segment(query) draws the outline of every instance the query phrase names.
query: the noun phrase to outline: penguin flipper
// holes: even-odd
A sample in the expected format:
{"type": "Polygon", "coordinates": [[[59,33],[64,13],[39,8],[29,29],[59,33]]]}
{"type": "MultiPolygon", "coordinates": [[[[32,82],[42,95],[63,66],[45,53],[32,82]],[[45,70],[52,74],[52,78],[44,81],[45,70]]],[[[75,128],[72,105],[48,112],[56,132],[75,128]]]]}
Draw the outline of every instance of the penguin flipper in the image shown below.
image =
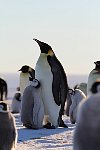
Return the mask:
{"type": "Polygon", "coordinates": [[[55,72],[54,71],[53,74],[53,78],[52,89],[55,102],[59,107],[61,103],[60,99],[61,95],[60,90],[60,78],[59,73],[58,73],[57,77],[55,72]]]}
{"type": "Polygon", "coordinates": [[[57,58],[55,57],[50,57],[48,56],[47,58],[48,62],[50,65],[51,67],[52,65],[51,69],[53,76],[53,78],[52,89],[55,102],[59,107],[61,103],[62,107],[64,107],[65,101],[66,101],[68,88],[66,75],[64,70],[61,64],[57,58]]]}
{"type": "Polygon", "coordinates": [[[65,102],[67,97],[68,89],[67,79],[65,74],[60,72],[58,66],[55,70],[53,69],[52,73],[53,71],[53,82],[52,87],[54,99],[57,105],[59,106],[62,105],[60,106],[64,108],[65,102]]]}

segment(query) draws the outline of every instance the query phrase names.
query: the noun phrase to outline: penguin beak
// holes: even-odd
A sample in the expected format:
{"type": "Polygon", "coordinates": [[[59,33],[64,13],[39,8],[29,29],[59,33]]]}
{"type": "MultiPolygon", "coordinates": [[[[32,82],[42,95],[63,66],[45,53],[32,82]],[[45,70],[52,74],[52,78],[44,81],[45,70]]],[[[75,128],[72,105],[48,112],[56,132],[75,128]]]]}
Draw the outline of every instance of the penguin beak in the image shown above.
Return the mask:
{"type": "Polygon", "coordinates": [[[38,44],[40,47],[42,44],[42,42],[34,38],[32,39],[35,40],[38,44]]]}
{"type": "Polygon", "coordinates": [[[17,70],[20,71],[21,71],[21,69],[17,70]]]}
{"type": "Polygon", "coordinates": [[[94,62],[94,64],[99,65],[99,63],[98,62],[94,62]]]}

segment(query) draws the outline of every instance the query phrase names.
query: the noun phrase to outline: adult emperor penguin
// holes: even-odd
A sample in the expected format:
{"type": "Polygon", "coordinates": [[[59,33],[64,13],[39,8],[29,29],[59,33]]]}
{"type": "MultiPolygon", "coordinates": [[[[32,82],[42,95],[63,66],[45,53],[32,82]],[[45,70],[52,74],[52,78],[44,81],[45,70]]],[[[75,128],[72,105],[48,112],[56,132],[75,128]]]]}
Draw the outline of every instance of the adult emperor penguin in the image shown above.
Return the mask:
{"type": "Polygon", "coordinates": [[[100,79],[100,61],[96,61],[95,63],[94,61],[95,67],[89,74],[87,86],[87,95],[90,95],[91,93],[90,89],[91,89],[93,83],[98,79],[100,79]]]}
{"type": "Polygon", "coordinates": [[[20,87],[21,97],[23,94],[24,90],[26,87],[27,86],[30,84],[29,77],[35,78],[35,70],[29,66],[25,65],[24,66],[23,65],[19,71],[21,71],[20,76],[20,87]]]}
{"type": "Polygon", "coordinates": [[[48,121],[46,120],[48,122],[47,125],[48,127],[48,125],[56,127],[60,126],[63,127],[67,127],[67,125],[65,125],[63,119],[62,121],[62,116],[64,112],[65,101],[66,101],[68,91],[68,87],[66,75],[62,65],[61,64],[55,55],[51,47],[47,44],[36,39],[32,39],[35,40],[38,44],[39,46],[41,51],[40,56],[36,64],[35,71],[35,78],[39,80],[41,84],[43,100],[44,105],[45,115],[46,115],[48,119],[49,117],[48,121]]]}
{"type": "Polygon", "coordinates": [[[8,109],[7,111],[7,104],[3,102],[0,102],[0,150],[15,150],[17,141],[17,131],[14,117],[13,116],[9,111],[8,109]]]}

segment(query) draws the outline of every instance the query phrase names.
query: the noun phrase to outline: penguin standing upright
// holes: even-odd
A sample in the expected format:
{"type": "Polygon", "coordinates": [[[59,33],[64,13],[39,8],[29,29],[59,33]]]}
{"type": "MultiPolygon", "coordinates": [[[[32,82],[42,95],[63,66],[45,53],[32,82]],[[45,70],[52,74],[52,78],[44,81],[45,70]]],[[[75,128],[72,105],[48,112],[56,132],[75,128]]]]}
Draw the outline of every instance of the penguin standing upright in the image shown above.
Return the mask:
{"type": "Polygon", "coordinates": [[[95,67],[90,73],[89,73],[87,87],[87,95],[90,95],[91,93],[91,88],[94,82],[98,79],[100,79],[100,61],[96,61],[95,63],[94,61],[95,67]]]}
{"type": "Polygon", "coordinates": [[[15,113],[20,113],[21,107],[21,98],[20,87],[18,87],[17,86],[16,91],[14,95],[12,100],[11,109],[12,111],[10,112],[15,113]]]}
{"type": "Polygon", "coordinates": [[[23,65],[19,71],[21,71],[20,76],[20,88],[21,96],[23,96],[24,89],[30,84],[29,79],[29,77],[35,78],[35,70],[29,66],[25,65],[24,66],[23,65]]]}
{"type": "Polygon", "coordinates": [[[26,87],[24,91],[22,100],[21,115],[21,120],[24,126],[31,129],[39,129],[43,127],[43,123],[44,111],[44,107],[41,94],[41,88],[40,83],[37,79],[29,78],[30,82],[30,85],[26,87]]]}
{"type": "Polygon", "coordinates": [[[32,39],[35,40],[37,42],[40,48],[41,52],[40,56],[36,64],[35,71],[35,78],[39,80],[41,84],[42,92],[42,97],[44,105],[45,113],[48,119],[47,124],[48,124],[52,127],[53,126],[56,127],[60,126],[65,127],[67,127],[67,125],[65,125],[62,119],[62,116],[64,112],[65,101],[66,101],[68,91],[68,87],[66,75],[64,70],[61,64],[55,55],[51,47],[47,44],[36,39],[32,39]],[[52,126],[50,125],[52,124],[52,126]]]}
{"type": "Polygon", "coordinates": [[[12,115],[7,109],[7,104],[3,102],[0,102],[0,150],[15,150],[17,141],[17,131],[14,117],[12,115]]]}

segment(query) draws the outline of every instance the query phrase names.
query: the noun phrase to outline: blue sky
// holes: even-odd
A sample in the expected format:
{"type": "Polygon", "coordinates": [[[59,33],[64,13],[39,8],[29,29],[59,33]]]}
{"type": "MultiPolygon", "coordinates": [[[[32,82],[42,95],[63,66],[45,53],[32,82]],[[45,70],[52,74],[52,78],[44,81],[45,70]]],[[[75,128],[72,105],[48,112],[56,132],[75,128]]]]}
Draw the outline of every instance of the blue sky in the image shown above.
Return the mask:
{"type": "Polygon", "coordinates": [[[98,0],[40,0],[0,0],[0,72],[17,72],[21,66],[26,64],[34,68],[37,60],[39,56],[40,52],[39,48],[36,42],[31,39],[36,38],[47,43],[51,46],[60,62],[61,62],[67,74],[88,74],[94,67],[93,61],[100,60],[100,1],[98,0]]]}

